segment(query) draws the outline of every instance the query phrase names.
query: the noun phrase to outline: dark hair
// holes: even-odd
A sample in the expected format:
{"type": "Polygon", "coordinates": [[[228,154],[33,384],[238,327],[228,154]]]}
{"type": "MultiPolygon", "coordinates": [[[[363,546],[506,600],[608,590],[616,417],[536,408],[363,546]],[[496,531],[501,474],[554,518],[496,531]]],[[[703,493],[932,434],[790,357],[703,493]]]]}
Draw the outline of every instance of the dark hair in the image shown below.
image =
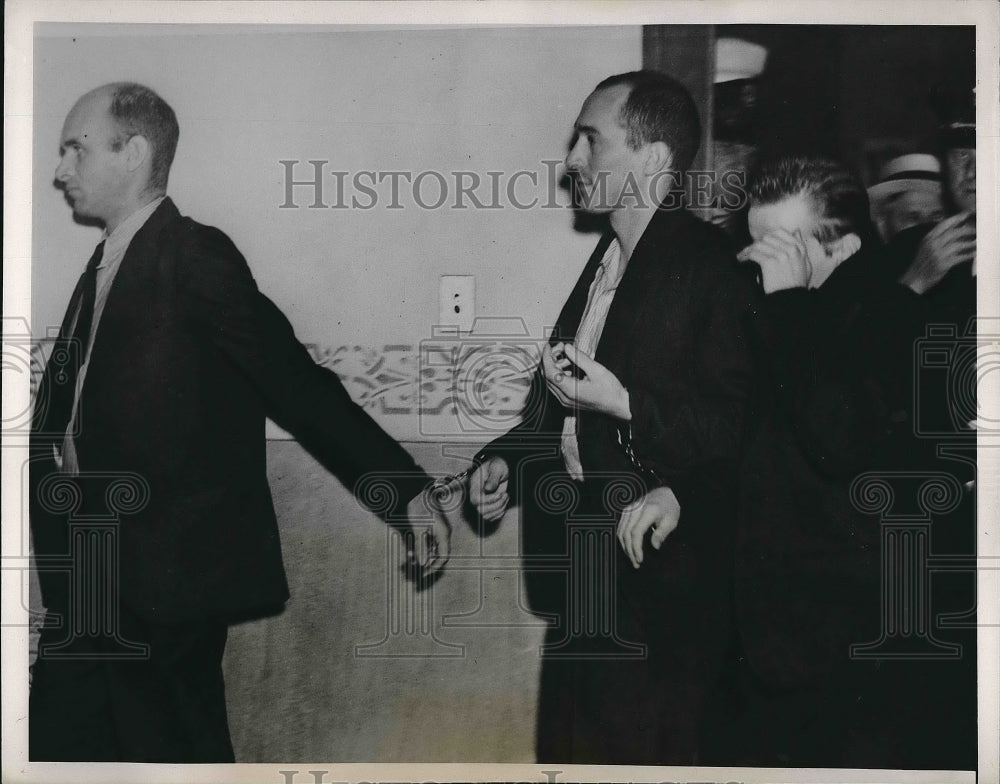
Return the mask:
{"type": "Polygon", "coordinates": [[[671,150],[673,157],[673,169],[683,172],[690,166],[700,145],[701,127],[697,108],[690,94],[682,84],[666,74],[650,70],[640,70],[612,76],[602,81],[595,90],[624,85],[630,87],[630,92],[620,111],[619,121],[627,132],[626,141],[633,150],[645,143],[663,141],[671,150]]]}
{"type": "Polygon", "coordinates": [[[120,82],[107,85],[111,100],[109,112],[119,127],[119,132],[112,145],[112,149],[119,150],[132,136],[141,135],[148,140],[152,149],[152,162],[148,188],[157,191],[165,191],[179,136],[179,127],[174,111],[159,95],[149,88],[136,83],[120,82]]]}
{"type": "Polygon", "coordinates": [[[834,160],[817,156],[790,155],[774,159],[762,161],[751,178],[749,186],[749,197],[752,204],[772,204],[797,195],[805,195],[812,200],[822,221],[814,236],[822,243],[827,243],[851,233],[858,234],[863,246],[878,239],[871,217],[867,193],[859,179],[840,163],[834,160]]]}

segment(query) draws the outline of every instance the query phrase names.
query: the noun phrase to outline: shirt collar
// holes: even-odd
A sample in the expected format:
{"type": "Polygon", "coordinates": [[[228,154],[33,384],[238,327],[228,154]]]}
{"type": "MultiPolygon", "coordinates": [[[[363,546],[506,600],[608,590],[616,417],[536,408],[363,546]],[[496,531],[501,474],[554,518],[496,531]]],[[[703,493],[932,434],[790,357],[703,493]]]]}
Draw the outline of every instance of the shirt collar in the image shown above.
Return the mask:
{"type": "Polygon", "coordinates": [[[136,234],[166,197],[160,196],[134,212],[130,215],[109,234],[106,229],[102,235],[102,240],[105,244],[102,260],[96,269],[104,268],[108,262],[116,253],[129,245],[136,234]]]}

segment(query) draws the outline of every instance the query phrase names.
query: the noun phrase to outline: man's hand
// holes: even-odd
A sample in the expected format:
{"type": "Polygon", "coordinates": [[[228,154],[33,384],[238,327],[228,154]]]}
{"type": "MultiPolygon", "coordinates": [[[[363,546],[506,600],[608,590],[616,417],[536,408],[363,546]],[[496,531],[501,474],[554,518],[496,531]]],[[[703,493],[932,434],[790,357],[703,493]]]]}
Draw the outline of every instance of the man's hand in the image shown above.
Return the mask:
{"type": "Polygon", "coordinates": [[[739,261],[754,261],[761,267],[762,285],[766,295],[781,290],[799,287],[807,287],[812,276],[812,266],[809,259],[806,243],[799,231],[793,234],[779,228],[741,251],[737,257],[739,261]]]}
{"type": "Polygon", "coordinates": [[[502,518],[509,503],[508,487],[509,469],[506,461],[499,457],[491,457],[478,466],[468,479],[468,496],[470,504],[477,510],[481,518],[487,522],[494,523],[502,518]]]}
{"type": "Polygon", "coordinates": [[[613,373],[571,344],[558,343],[553,346],[546,345],[542,351],[542,368],[548,388],[564,407],[605,414],[623,421],[631,421],[631,415],[628,392],[613,373]],[[572,372],[572,366],[576,366],[583,374],[583,378],[576,378],[572,372]]]}
{"type": "Polygon", "coordinates": [[[976,250],[976,233],[975,216],[970,213],[959,213],[940,222],[921,241],[912,264],[898,281],[918,294],[922,294],[937,285],[954,266],[964,262],[975,262],[976,250]]]}
{"type": "Polygon", "coordinates": [[[669,487],[660,487],[651,491],[638,501],[624,508],[617,529],[617,537],[623,549],[637,570],[643,561],[643,540],[649,528],[653,529],[651,540],[653,547],[658,550],[667,537],[678,525],[681,509],[677,497],[669,487]]]}
{"type": "Polygon", "coordinates": [[[442,570],[449,559],[451,542],[451,526],[434,497],[432,489],[428,489],[414,497],[407,506],[409,529],[406,536],[408,567],[412,567],[416,577],[420,580],[431,577],[442,570]]]}

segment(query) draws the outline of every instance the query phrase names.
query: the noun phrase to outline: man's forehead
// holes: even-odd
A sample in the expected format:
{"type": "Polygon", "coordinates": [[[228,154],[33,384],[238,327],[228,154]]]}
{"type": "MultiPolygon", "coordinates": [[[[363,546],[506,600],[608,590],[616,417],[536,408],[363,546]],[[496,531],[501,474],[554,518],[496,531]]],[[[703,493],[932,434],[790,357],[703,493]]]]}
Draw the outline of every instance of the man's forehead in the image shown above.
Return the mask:
{"type": "Polygon", "coordinates": [[[628,97],[631,90],[627,85],[613,85],[613,86],[597,89],[588,96],[584,103],[576,123],[578,126],[583,125],[589,126],[611,119],[616,120],[621,106],[628,97]]]}
{"type": "Polygon", "coordinates": [[[93,134],[100,125],[109,117],[110,103],[110,96],[106,93],[94,91],[80,98],[70,111],[65,120],[62,134],[63,138],[74,137],[78,142],[83,140],[77,136],[84,137],[93,134]]]}

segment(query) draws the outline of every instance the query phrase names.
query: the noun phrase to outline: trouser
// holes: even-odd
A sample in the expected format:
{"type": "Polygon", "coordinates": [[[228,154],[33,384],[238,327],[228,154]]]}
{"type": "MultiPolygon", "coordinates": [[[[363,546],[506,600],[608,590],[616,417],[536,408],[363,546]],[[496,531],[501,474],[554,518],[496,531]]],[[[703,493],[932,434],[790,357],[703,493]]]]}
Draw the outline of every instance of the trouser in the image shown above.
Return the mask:
{"type": "MultiPolygon", "coordinates": [[[[716,677],[722,652],[714,637],[696,626],[724,622],[712,616],[709,620],[697,621],[701,606],[678,593],[666,593],[661,600],[666,606],[653,614],[671,634],[655,634],[626,597],[616,603],[616,631],[622,647],[616,652],[607,651],[596,637],[544,654],[540,683],[535,759],[540,763],[566,762],[578,764],[700,765],[700,736],[704,702],[709,685],[716,677]],[[636,655],[635,646],[643,646],[642,655],[636,655]],[[684,628],[688,636],[672,631],[684,628]]],[[[545,640],[551,646],[563,637],[564,629],[555,625],[549,629],[545,640]]]]}
{"type": "MultiPolygon", "coordinates": [[[[234,762],[227,720],[222,661],[229,627],[221,620],[170,626],[148,623],[123,608],[117,636],[78,635],[68,640],[65,628],[45,628],[41,635],[38,658],[33,668],[29,705],[29,758],[33,761],[117,761],[183,763],[234,762]],[[146,652],[136,657],[136,646],[147,646],[146,652]]],[[[50,612],[45,626],[56,620],[50,612]]]]}
{"type": "Polygon", "coordinates": [[[655,655],[644,660],[564,661],[550,659],[543,662],[540,691],[535,760],[540,763],[553,763],[637,765],[698,765],[698,727],[702,695],[698,678],[687,672],[664,673],[659,668],[669,664],[655,655]]]}
{"type": "MultiPolygon", "coordinates": [[[[569,523],[569,566],[561,587],[551,585],[545,609],[559,619],[548,629],[542,663],[535,756],[539,763],[663,765],[700,765],[701,727],[705,698],[721,667],[729,625],[728,543],[724,535],[715,536],[710,543],[696,537],[670,539],[660,552],[648,546],[642,569],[635,570],[614,538],[615,521],[585,520],[569,523]]],[[[692,513],[695,524],[711,520],[703,506],[692,513]]]]}

